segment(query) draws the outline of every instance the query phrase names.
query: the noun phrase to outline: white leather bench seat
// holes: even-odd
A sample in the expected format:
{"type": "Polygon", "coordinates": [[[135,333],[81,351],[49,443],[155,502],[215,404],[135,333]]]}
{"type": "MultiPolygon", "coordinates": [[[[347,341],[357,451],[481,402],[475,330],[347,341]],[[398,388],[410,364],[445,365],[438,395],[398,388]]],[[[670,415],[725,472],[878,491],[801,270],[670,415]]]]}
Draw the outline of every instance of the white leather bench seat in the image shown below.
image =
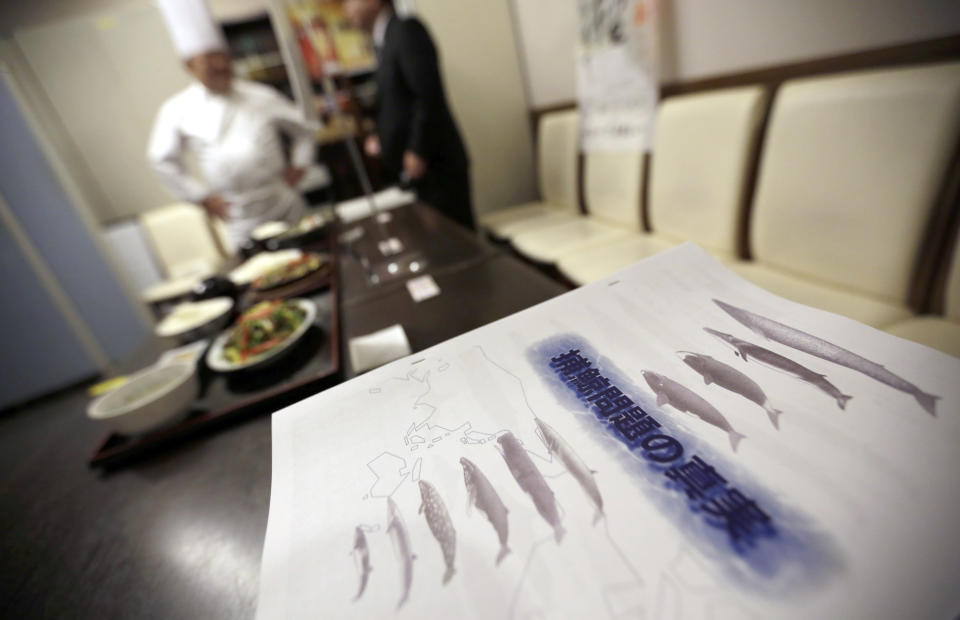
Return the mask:
{"type": "Polygon", "coordinates": [[[739,225],[743,203],[744,182],[762,118],[767,95],[763,87],[751,86],[668,98],[661,103],[657,116],[651,174],[650,203],[651,233],[637,233],[610,243],[599,244],[560,258],[557,267],[572,282],[583,284],[603,278],[637,261],[684,242],[693,241],[720,259],[729,260],[735,255],[739,244],[739,225]]]}
{"type": "Polygon", "coordinates": [[[909,319],[884,328],[886,332],[930,347],[941,351],[949,355],[960,358],[960,322],[947,319],[943,317],[926,315],[909,319]]]}
{"type": "Polygon", "coordinates": [[[919,316],[885,327],[886,332],[932,347],[953,356],[960,357],[960,240],[955,239],[952,259],[947,278],[944,302],[944,316],[919,316]]]}
{"type": "Polygon", "coordinates": [[[600,246],[587,249],[574,253],[558,261],[557,267],[563,275],[577,285],[587,284],[604,278],[640,260],[676,246],[675,242],[651,235],[642,233],[629,236],[600,246]]]}
{"type": "Polygon", "coordinates": [[[755,262],[734,268],[746,278],[785,297],[881,327],[909,318],[908,298],[916,259],[922,250],[923,238],[960,130],[960,62],[917,67],[865,72],[788,81],[778,91],[765,141],[749,236],[755,262]]]}
{"type": "Polygon", "coordinates": [[[558,215],[569,219],[577,216],[579,209],[579,181],[578,177],[579,155],[579,114],[576,109],[545,114],[539,122],[537,152],[537,173],[542,200],[498,210],[479,216],[481,226],[496,238],[509,239],[526,230],[525,226],[537,220],[539,226],[553,224],[553,217],[558,215]]]}
{"type": "Polygon", "coordinates": [[[570,222],[550,226],[543,230],[537,230],[516,236],[512,241],[514,248],[526,257],[538,262],[554,264],[564,256],[594,247],[607,245],[630,236],[631,232],[623,227],[607,224],[592,218],[583,217],[570,222]]]}
{"type": "Polygon", "coordinates": [[[911,310],[903,303],[879,298],[852,291],[847,288],[813,280],[806,276],[797,276],[781,270],[754,263],[740,261],[729,265],[734,271],[753,283],[782,297],[804,304],[846,316],[875,327],[881,327],[911,317],[911,310]]]}
{"type": "Polygon", "coordinates": [[[482,225],[494,234],[505,226],[527,219],[541,216],[555,210],[554,208],[544,203],[537,202],[533,202],[502,209],[480,216],[482,225]]]}
{"type": "MultiPolygon", "coordinates": [[[[640,198],[643,176],[642,166],[643,156],[638,152],[599,152],[587,154],[585,161],[584,186],[587,215],[565,218],[547,218],[525,224],[525,230],[512,236],[512,244],[515,250],[529,259],[543,263],[553,264],[564,257],[579,251],[625,238],[640,231],[640,198]]],[[[516,232],[518,227],[510,230],[516,232]]]]}

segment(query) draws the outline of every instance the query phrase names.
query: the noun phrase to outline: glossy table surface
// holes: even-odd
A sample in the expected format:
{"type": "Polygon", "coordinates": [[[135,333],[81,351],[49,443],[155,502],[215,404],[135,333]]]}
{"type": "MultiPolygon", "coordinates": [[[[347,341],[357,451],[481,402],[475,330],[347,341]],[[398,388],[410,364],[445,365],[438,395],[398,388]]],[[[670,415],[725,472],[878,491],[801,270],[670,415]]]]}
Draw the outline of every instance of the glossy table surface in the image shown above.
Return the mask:
{"type": "MultiPolygon", "coordinates": [[[[246,618],[255,613],[260,559],[269,505],[271,460],[270,410],[251,413],[240,421],[197,436],[105,474],[85,467],[86,459],[105,431],[83,415],[88,399],[82,386],[0,416],[0,608],[6,618],[246,618]]],[[[566,289],[529,267],[478,240],[429,208],[416,206],[396,209],[393,231],[423,253],[442,294],[416,305],[401,280],[369,287],[361,266],[348,260],[342,264],[341,340],[399,322],[405,327],[414,352],[557,295],[566,289]]]]}

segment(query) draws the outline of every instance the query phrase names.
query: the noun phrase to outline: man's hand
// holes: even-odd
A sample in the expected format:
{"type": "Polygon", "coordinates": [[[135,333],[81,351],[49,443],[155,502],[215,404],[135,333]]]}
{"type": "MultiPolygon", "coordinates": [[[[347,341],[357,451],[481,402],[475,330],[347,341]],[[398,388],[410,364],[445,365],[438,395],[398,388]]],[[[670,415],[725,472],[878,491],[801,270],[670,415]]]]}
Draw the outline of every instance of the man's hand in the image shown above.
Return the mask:
{"type": "Polygon", "coordinates": [[[204,199],[201,204],[208,213],[222,220],[226,220],[228,216],[228,208],[230,203],[228,202],[218,195],[211,195],[204,199]]]}
{"type": "Polygon", "coordinates": [[[283,175],[284,180],[289,186],[295,188],[302,179],[305,173],[305,168],[291,167],[286,168],[283,175]]]}
{"type": "Polygon", "coordinates": [[[403,164],[404,170],[409,178],[412,180],[416,180],[421,178],[427,173],[427,163],[418,155],[414,152],[409,150],[403,154],[403,164]]]}
{"type": "Polygon", "coordinates": [[[379,157],[381,153],[381,147],[379,139],[375,133],[367,136],[364,143],[364,150],[367,156],[374,158],[375,157],[379,157]]]}

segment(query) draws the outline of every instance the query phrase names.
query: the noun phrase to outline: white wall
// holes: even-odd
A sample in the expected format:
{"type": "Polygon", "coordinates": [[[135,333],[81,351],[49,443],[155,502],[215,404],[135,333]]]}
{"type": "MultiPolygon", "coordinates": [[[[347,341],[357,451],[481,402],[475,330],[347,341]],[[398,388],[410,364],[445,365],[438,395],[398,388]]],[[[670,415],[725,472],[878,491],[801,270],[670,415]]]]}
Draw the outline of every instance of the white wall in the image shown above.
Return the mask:
{"type": "MultiPolygon", "coordinates": [[[[150,0],[31,0],[17,1],[10,0],[0,3],[0,33],[11,33],[17,30],[36,27],[52,22],[91,16],[106,16],[113,11],[150,7],[154,3],[150,0]]],[[[267,10],[269,0],[207,0],[211,10],[218,19],[226,21],[237,20],[267,10]]]]}
{"type": "Polygon", "coordinates": [[[59,21],[40,27],[17,31],[15,40],[70,139],[77,149],[100,192],[94,208],[102,221],[122,218],[169,202],[173,199],[161,185],[145,159],[147,141],[157,109],[166,98],[187,85],[188,75],[177,58],[155,7],[139,5],[89,17],[59,21]]]}
{"type": "Polygon", "coordinates": [[[526,79],[526,93],[531,106],[536,107],[572,100],[575,95],[574,51],[577,34],[577,0],[512,0],[526,79]]]}
{"type": "MultiPolygon", "coordinates": [[[[960,1],[950,0],[660,0],[661,30],[661,81],[666,82],[683,81],[923,40],[960,33],[960,1]]],[[[512,0],[515,6],[524,62],[528,75],[528,93],[533,108],[572,100],[576,97],[575,74],[572,60],[576,37],[576,0],[512,0]]]]}
{"type": "Polygon", "coordinates": [[[524,82],[515,40],[509,0],[416,0],[416,10],[434,37],[439,51],[447,93],[471,156],[474,205],[477,213],[532,200],[536,195],[533,167],[532,142],[528,118],[528,103],[524,93],[524,82]]]}
{"type": "MultiPolygon", "coordinates": [[[[33,82],[47,110],[41,113],[49,140],[58,144],[58,154],[64,159],[102,222],[119,220],[174,200],[145,162],[146,145],[156,112],[165,99],[185,86],[190,78],[175,53],[157,8],[148,0],[83,0],[62,6],[58,16],[48,0],[31,3],[17,3],[19,9],[4,6],[5,17],[21,25],[7,46],[7,54],[22,54],[20,63],[29,69],[17,75],[23,82],[33,82]]],[[[214,0],[209,3],[215,15],[221,20],[233,20],[265,11],[267,0],[214,0]]]]}

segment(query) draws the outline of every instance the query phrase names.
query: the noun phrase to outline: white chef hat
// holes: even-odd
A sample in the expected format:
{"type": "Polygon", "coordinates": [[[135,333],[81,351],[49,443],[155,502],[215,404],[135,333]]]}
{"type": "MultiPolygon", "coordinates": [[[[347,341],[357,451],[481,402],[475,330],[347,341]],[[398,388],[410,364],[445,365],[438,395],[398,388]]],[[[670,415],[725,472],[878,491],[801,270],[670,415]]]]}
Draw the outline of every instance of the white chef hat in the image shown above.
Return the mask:
{"type": "Polygon", "coordinates": [[[212,17],[205,0],[157,0],[157,4],[164,18],[175,48],[180,57],[185,60],[212,51],[224,51],[228,49],[222,30],[212,17]]]}

